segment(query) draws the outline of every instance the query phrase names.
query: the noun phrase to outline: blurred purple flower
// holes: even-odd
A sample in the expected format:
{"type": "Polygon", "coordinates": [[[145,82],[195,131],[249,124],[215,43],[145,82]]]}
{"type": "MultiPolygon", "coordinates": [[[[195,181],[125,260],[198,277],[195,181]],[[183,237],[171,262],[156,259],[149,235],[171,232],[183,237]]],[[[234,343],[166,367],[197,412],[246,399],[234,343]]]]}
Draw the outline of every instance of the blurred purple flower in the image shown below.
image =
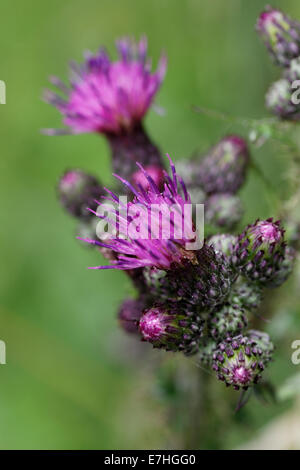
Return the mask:
{"type": "MultiPolygon", "coordinates": [[[[118,61],[112,62],[103,47],[95,56],[90,53],[86,54],[86,60],[83,65],[71,64],[74,77],[70,89],[57,78],[53,77],[49,80],[66,95],[66,100],[49,90],[45,92],[44,99],[58,108],[64,116],[64,124],[69,127],[68,133],[76,133],[94,132],[110,134],[118,134],[127,132],[139,124],[146,113],[165,76],[166,68],[166,57],[162,55],[156,71],[151,74],[151,62],[147,57],[147,41],[145,36],[136,44],[127,37],[116,42],[119,55],[118,61]]],[[[51,134],[62,133],[65,131],[48,129],[44,132],[51,134]]]]}

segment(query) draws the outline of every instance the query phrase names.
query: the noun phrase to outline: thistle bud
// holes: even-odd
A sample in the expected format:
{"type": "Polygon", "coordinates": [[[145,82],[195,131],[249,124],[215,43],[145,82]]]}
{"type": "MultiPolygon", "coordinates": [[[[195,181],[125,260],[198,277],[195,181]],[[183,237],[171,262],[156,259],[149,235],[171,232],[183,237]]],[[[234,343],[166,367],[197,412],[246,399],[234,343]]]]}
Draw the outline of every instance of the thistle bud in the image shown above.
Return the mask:
{"type": "Polygon", "coordinates": [[[292,272],[294,267],[296,256],[296,252],[294,248],[287,246],[286,246],[284,250],[284,257],[278,268],[274,274],[268,285],[268,287],[272,287],[274,288],[278,287],[286,281],[292,272]]]}
{"type": "Polygon", "coordinates": [[[220,339],[228,336],[235,336],[241,333],[247,327],[248,323],[246,312],[243,308],[238,305],[225,304],[220,310],[215,311],[209,316],[208,323],[208,330],[211,336],[216,339],[220,339]]]}
{"type": "Polygon", "coordinates": [[[256,309],[260,304],[262,300],[262,288],[255,283],[248,281],[240,276],[234,285],[230,294],[229,300],[233,305],[238,305],[243,308],[251,311],[256,309]]]}
{"type": "Polygon", "coordinates": [[[264,361],[267,362],[271,361],[272,358],[272,354],[274,350],[274,346],[270,339],[269,335],[267,333],[256,330],[249,330],[247,333],[247,337],[248,337],[253,349],[254,353],[263,358],[264,361]]]}
{"type": "Polygon", "coordinates": [[[206,196],[205,192],[198,186],[188,186],[188,190],[190,195],[192,204],[202,204],[205,202],[206,196]]]}
{"type": "Polygon", "coordinates": [[[199,352],[197,356],[201,364],[211,366],[212,364],[214,351],[216,350],[218,345],[216,341],[216,340],[213,339],[209,337],[206,337],[201,340],[199,347],[199,352]]]}
{"type": "Polygon", "coordinates": [[[285,69],[284,76],[291,84],[296,80],[299,80],[300,78],[300,58],[298,57],[290,61],[289,68],[285,69]]]}
{"type": "Polygon", "coordinates": [[[183,159],[176,162],[176,170],[178,174],[183,180],[188,188],[192,187],[196,185],[197,185],[197,172],[199,164],[196,160],[190,159],[183,159]]]}
{"type": "Polygon", "coordinates": [[[128,333],[138,333],[138,323],[141,316],[144,308],[144,304],[142,300],[138,299],[139,300],[131,299],[126,299],[122,304],[119,309],[118,316],[119,323],[123,330],[124,330],[128,333]]]}
{"type": "Polygon", "coordinates": [[[225,256],[227,260],[231,261],[231,257],[233,253],[233,251],[238,239],[237,236],[229,234],[217,234],[219,235],[214,235],[209,238],[207,244],[212,247],[216,253],[216,254],[220,253],[220,254],[225,256]]]}
{"type": "Polygon", "coordinates": [[[278,9],[274,9],[271,7],[267,7],[265,11],[262,12],[257,22],[256,28],[263,41],[276,64],[280,66],[287,67],[292,59],[300,55],[300,23],[290,18],[278,9]]]}
{"type": "Polygon", "coordinates": [[[240,236],[234,250],[234,254],[232,258],[233,262],[248,279],[252,281],[256,281],[265,286],[271,286],[273,281],[276,277],[282,265],[285,250],[284,231],[279,221],[273,222],[272,218],[262,221],[258,220],[253,224],[248,226],[240,236]]]}
{"type": "Polygon", "coordinates": [[[180,312],[177,308],[168,306],[155,306],[155,307],[145,310],[139,322],[139,329],[143,340],[151,343],[156,348],[162,348],[168,351],[182,351],[188,355],[197,352],[197,348],[198,342],[202,335],[203,325],[200,320],[197,322],[185,314],[180,312]]]}
{"type": "Polygon", "coordinates": [[[250,158],[246,141],[242,138],[235,135],[225,137],[209,151],[208,155],[201,160],[197,173],[197,181],[207,194],[220,193],[235,193],[241,187],[244,182],[250,158]]]}
{"type": "Polygon", "coordinates": [[[143,275],[145,283],[147,287],[148,292],[153,296],[165,300],[180,300],[175,297],[171,297],[171,292],[168,279],[167,272],[163,270],[159,269],[155,267],[145,267],[143,271],[143,275]]]}
{"type": "Polygon", "coordinates": [[[271,359],[273,349],[273,345],[270,340],[267,334],[251,330],[247,336],[240,335],[233,338],[228,338],[219,344],[217,349],[213,354],[213,363],[212,368],[217,374],[218,379],[224,382],[228,386],[232,385],[235,390],[239,390],[241,388],[245,390],[259,381],[261,377],[261,373],[271,359]]]}
{"type": "MultiPolygon", "coordinates": [[[[97,225],[100,221],[95,217],[90,217],[79,221],[76,233],[79,238],[87,238],[91,240],[98,240],[97,233],[97,225]]],[[[90,247],[94,248],[94,246],[90,244],[90,247]]]]}
{"type": "Polygon", "coordinates": [[[243,208],[241,200],[238,196],[228,193],[219,193],[211,196],[206,200],[205,205],[205,219],[208,224],[225,229],[230,230],[234,228],[240,221],[243,215],[243,208]]]}
{"type": "Polygon", "coordinates": [[[284,120],[291,120],[295,121],[300,119],[300,105],[293,103],[292,98],[293,88],[292,90],[291,84],[286,78],[282,78],[272,84],[268,91],[266,95],[266,107],[274,114],[280,118],[284,120]]]}
{"type": "Polygon", "coordinates": [[[174,266],[172,270],[166,271],[154,268],[145,268],[144,275],[145,282],[152,296],[158,299],[177,303],[182,301],[187,305],[194,307],[208,309],[215,308],[217,305],[222,304],[229,294],[232,283],[234,282],[235,274],[226,256],[221,253],[215,253],[212,247],[205,244],[202,249],[197,251],[193,260],[191,261],[186,260],[183,266],[179,267],[174,266]]]}
{"type": "Polygon", "coordinates": [[[62,205],[71,215],[80,219],[85,219],[90,217],[91,215],[87,208],[90,208],[96,210],[98,204],[94,199],[100,199],[103,194],[103,190],[98,181],[95,177],[80,170],[75,169],[66,171],[59,181],[58,188],[59,198],[62,205]]]}

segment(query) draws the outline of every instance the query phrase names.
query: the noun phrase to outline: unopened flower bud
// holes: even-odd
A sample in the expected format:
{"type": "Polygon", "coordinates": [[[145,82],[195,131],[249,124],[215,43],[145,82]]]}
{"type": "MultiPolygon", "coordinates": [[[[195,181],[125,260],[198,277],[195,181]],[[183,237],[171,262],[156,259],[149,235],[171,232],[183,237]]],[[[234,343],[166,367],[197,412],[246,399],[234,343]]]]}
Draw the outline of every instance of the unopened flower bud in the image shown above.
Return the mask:
{"type": "Polygon", "coordinates": [[[286,281],[291,274],[293,270],[295,262],[296,256],[296,252],[294,248],[286,246],[284,250],[284,257],[273,276],[268,285],[268,287],[272,287],[274,288],[278,287],[286,281]]]}
{"type": "Polygon", "coordinates": [[[235,305],[225,304],[221,309],[214,312],[210,314],[208,321],[208,329],[211,336],[216,339],[221,339],[228,336],[235,336],[243,332],[243,330],[247,327],[248,323],[246,312],[241,306],[235,305]]]}
{"type": "Polygon", "coordinates": [[[192,159],[183,159],[176,162],[176,170],[178,174],[184,181],[187,187],[189,188],[194,186],[197,185],[197,172],[199,164],[200,163],[196,160],[192,159]]]}
{"type": "Polygon", "coordinates": [[[207,156],[202,159],[197,170],[197,181],[207,194],[220,193],[235,193],[241,187],[244,182],[250,158],[246,141],[242,138],[235,135],[225,137],[209,151],[207,156]]]}
{"type": "Polygon", "coordinates": [[[144,307],[143,301],[139,299],[126,299],[120,307],[118,314],[118,319],[121,327],[128,333],[138,333],[138,323],[140,318],[141,318],[144,307]]]}
{"type": "Polygon", "coordinates": [[[254,385],[260,380],[262,372],[271,359],[273,349],[273,345],[270,340],[267,334],[252,331],[245,336],[240,335],[233,338],[228,338],[219,344],[217,349],[213,354],[213,363],[212,368],[216,373],[218,378],[228,386],[232,385],[235,390],[239,390],[241,388],[245,390],[250,386],[254,385]]]}
{"type": "Polygon", "coordinates": [[[233,287],[229,297],[229,301],[233,304],[241,307],[251,311],[256,309],[260,304],[262,300],[262,289],[260,286],[253,282],[248,281],[244,278],[241,275],[237,280],[233,287]]]}
{"type": "Polygon", "coordinates": [[[265,286],[272,286],[272,282],[276,279],[277,274],[281,267],[284,259],[285,246],[284,237],[284,231],[279,221],[273,222],[272,218],[265,220],[258,220],[253,224],[248,226],[241,235],[240,235],[234,251],[233,261],[241,272],[245,276],[251,281],[255,281],[265,286]]]}
{"type": "Polygon", "coordinates": [[[219,253],[224,255],[229,262],[233,253],[233,251],[238,239],[237,236],[229,234],[218,234],[210,237],[209,238],[207,243],[213,248],[217,255],[219,253]]]}
{"type": "Polygon", "coordinates": [[[243,215],[243,208],[241,200],[239,196],[228,193],[218,193],[209,197],[205,202],[205,219],[207,224],[225,229],[230,230],[234,228],[240,221],[243,215]]]}
{"type": "Polygon", "coordinates": [[[295,121],[300,119],[300,105],[294,100],[293,102],[293,93],[294,91],[290,82],[286,78],[282,78],[271,85],[266,95],[266,107],[274,114],[280,118],[284,120],[291,120],[295,121]]]}
{"type": "Polygon", "coordinates": [[[139,330],[143,340],[150,342],[156,348],[162,348],[169,351],[182,351],[187,354],[192,354],[197,352],[197,346],[202,334],[203,325],[200,320],[196,321],[192,318],[179,311],[176,307],[164,306],[158,306],[145,310],[139,322],[139,330]]]}
{"type": "Polygon", "coordinates": [[[80,219],[85,219],[90,217],[91,215],[87,208],[90,208],[96,210],[98,203],[94,200],[99,200],[103,194],[103,190],[98,181],[95,177],[80,170],[75,169],[66,171],[59,181],[58,188],[59,198],[62,205],[70,214],[80,219]]]}
{"type": "Polygon", "coordinates": [[[202,204],[205,202],[206,196],[205,192],[198,186],[189,186],[188,189],[191,199],[191,203],[194,204],[202,204]]]}
{"type": "Polygon", "coordinates": [[[277,9],[273,9],[272,7],[267,7],[264,12],[262,12],[257,22],[256,28],[258,32],[275,62],[280,66],[287,67],[292,59],[300,55],[300,23],[290,18],[281,11],[277,9]]]}
{"type": "Polygon", "coordinates": [[[195,252],[195,257],[192,262],[186,260],[185,264],[181,267],[172,269],[167,272],[150,269],[147,270],[146,279],[147,284],[151,290],[151,293],[159,299],[162,298],[174,302],[182,301],[187,305],[195,306],[210,310],[223,303],[227,298],[234,280],[235,275],[229,262],[226,257],[221,253],[216,254],[212,247],[205,244],[202,249],[195,252]]]}

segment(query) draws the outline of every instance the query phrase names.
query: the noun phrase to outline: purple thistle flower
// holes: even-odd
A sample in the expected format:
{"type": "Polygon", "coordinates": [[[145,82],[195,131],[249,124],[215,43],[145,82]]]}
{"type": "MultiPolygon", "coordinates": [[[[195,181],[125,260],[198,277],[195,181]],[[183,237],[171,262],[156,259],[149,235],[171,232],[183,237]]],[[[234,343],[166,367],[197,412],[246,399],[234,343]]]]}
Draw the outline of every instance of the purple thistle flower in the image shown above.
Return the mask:
{"type": "MultiPolygon", "coordinates": [[[[162,55],[156,72],[151,73],[151,63],[147,58],[147,41],[145,37],[136,43],[127,38],[120,40],[116,43],[119,55],[119,60],[112,62],[103,48],[95,55],[88,53],[84,64],[80,66],[76,64],[71,65],[73,76],[70,90],[57,78],[51,78],[51,82],[65,95],[65,99],[47,89],[44,96],[46,101],[57,107],[64,117],[63,122],[69,129],[68,133],[76,134],[80,133],[93,132],[109,134],[120,134],[128,132],[140,123],[151,104],[163,80],[166,70],[166,57],[162,55]]],[[[47,134],[56,134],[56,130],[47,130],[47,134]]]]}
{"type": "MultiPolygon", "coordinates": [[[[149,184],[149,190],[145,190],[142,185],[138,184],[139,190],[135,189],[129,182],[120,177],[115,175],[124,185],[130,189],[134,196],[132,201],[122,205],[120,210],[111,209],[110,217],[99,216],[111,222],[116,233],[115,238],[110,237],[107,243],[93,240],[83,240],[88,242],[109,248],[116,253],[116,262],[110,266],[99,266],[93,269],[103,269],[112,268],[126,270],[149,266],[154,266],[160,269],[170,269],[172,265],[180,265],[186,260],[192,260],[196,257],[192,250],[187,251],[185,247],[186,243],[194,241],[196,237],[193,227],[190,198],[183,181],[178,177],[172,160],[168,156],[172,172],[172,179],[166,172],[164,187],[161,193],[153,179],[139,163],[138,165],[149,184]],[[187,214],[186,206],[189,210],[187,214]],[[131,215],[133,210],[135,215],[131,215]]],[[[120,200],[118,196],[108,190],[111,200],[118,204],[120,200]]]]}

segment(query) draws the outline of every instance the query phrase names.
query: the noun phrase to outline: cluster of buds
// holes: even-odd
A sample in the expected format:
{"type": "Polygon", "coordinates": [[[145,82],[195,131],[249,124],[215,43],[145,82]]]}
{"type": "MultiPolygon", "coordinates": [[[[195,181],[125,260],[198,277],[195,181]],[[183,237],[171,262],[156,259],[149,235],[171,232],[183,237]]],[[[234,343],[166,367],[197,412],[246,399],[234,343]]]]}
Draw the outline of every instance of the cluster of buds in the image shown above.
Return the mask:
{"type": "Polygon", "coordinates": [[[269,110],[281,119],[285,120],[296,121],[300,120],[300,105],[298,96],[300,75],[300,22],[292,19],[281,11],[268,6],[261,14],[257,22],[256,28],[267,48],[275,64],[283,69],[281,78],[272,84],[266,94],[266,105],[269,110]]]}
{"type": "MultiPolygon", "coordinates": [[[[292,271],[295,254],[293,248],[287,246],[284,237],[284,230],[279,221],[259,220],[245,228],[239,235],[225,234],[214,235],[205,241],[201,248],[187,249],[187,243],[193,241],[195,234],[193,223],[185,218],[173,222],[174,233],[167,240],[163,237],[135,239],[125,233],[124,213],[115,213],[114,225],[122,236],[104,241],[84,240],[90,243],[108,249],[115,254],[110,266],[96,266],[96,269],[125,269],[131,277],[137,270],[139,282],[135,284],[145,303],[144,309],[137,302],[130,304],[126,301],[125,307],[132,305],[132,315],[123,309],[119,315],[125,330],[133,331],[155,347],[169,351],[180,351],[187,355],[195,354],[203,364],[215,370],[218,378],[236,389],[254,386],[259,380],[263,370],[270,360],[273,346],[267,335],[261,332],[247,331],[251,315],[261,304],[264,289],[277,287],[284,282],[292,271]],[[176,238],[175,232],[181,222],[190,226],[190,238],[176,238]]],[[[120,179],[132,192],[132,197],[127,205],[126,211],[135,203],[139,203],[139,223],[147,235],[153,228],[149,224],[149,212],[152,203],[158,203],[165,209],[156,220],[162,233],[166,226],[167,207],[175,204],[179,208],[190,202],[190,196],[183,182],[179,177],[170,159],[172,178],[165,173],[164,189],[159,189],[147,171],[143,170],[149,185],[147,192],[142,187],[138,190],[126,180],[120,179]]],[[[110,191],[111,198],[116,201],[119,197],[110,191]]]]}
{"type": "Polygon", "coordinates": [[[242,217],[244,212],[241,200],[237,193],[244,183],[249,165],[250,161],[250,156],[247,143],[243,138],[237,135],[230,135],[223,138],[202,157],[194,156],[191,160],[181,162],[177,165],[178,171],[183,178],[191,195],[191,198],[194,203],[203,203],[205,208],[205,219],[207,227],[210,227],[212,232],[221,230],[226,231],[230,231],[236,228],[242,217]]]}
{"type": "MultiPolygon", "coordinates": [[[[280,223],[271,219],[255,222],[237,235],[230,233],[216,233],[203,240],[198,240],[199,222],[191,210],[192,202],[205,204],[206,222],[221,232],[229,232],[241,221],[242,209],[237,192],[244,183],[250,159],[246,140],[236,135],[226,136],[201,159],[196,159],[180,164],[177,170],[169,156],[170,170],[169,174],[158,149],[146,134],[142,121],[163,79],[166,61],[163,56],[155,73],[151,73],[150,63],[146,56],[147,44],[144,38],[137,45],[126,39],[118,42],[119,59],[112,63],[103,48],[96,56],[89,54],[83,66],[72,66],[74,78],[69,89],[57,78],[51,80],[68,98],[63,98],[48,91],[45,98],[60,109],[69,133],[96,132],[105,136],[110,146],[117,184],[114,191],[103,188],[94,177],[80,170],[67,171],[59,182],[59,195],[62,205],[84,225],[79,238],[98,248],[111,263],[97,266],[91,269],[118,269],[127,273],[137,292],[137,299],[126,299],[119,308],[118,321],[123,330],[161,349],[197,356],[199,361],[216,372],[219,379],[237,389],[255,385],[272,355],[273,346],[267,334],[252,330],[247,331],[252,312],[260,306],[264,289],[278,287],[287,279],[293,268],[294,252],[284,241],[284,231],[280,223]],[[94,230],[99,217],[110,225],[111,231],[102,236],[94,230]],[[119,197],[121,184],[125,187],[126,198],[119,197]]],[[[273,45],[273,54],[278,53],[278,47],[273,45]]],[[[280,57],[288,57],[287,52],[282,52],[280,57]]],[[[292,35],[284,34],[284,42],[292,35]]]]}

